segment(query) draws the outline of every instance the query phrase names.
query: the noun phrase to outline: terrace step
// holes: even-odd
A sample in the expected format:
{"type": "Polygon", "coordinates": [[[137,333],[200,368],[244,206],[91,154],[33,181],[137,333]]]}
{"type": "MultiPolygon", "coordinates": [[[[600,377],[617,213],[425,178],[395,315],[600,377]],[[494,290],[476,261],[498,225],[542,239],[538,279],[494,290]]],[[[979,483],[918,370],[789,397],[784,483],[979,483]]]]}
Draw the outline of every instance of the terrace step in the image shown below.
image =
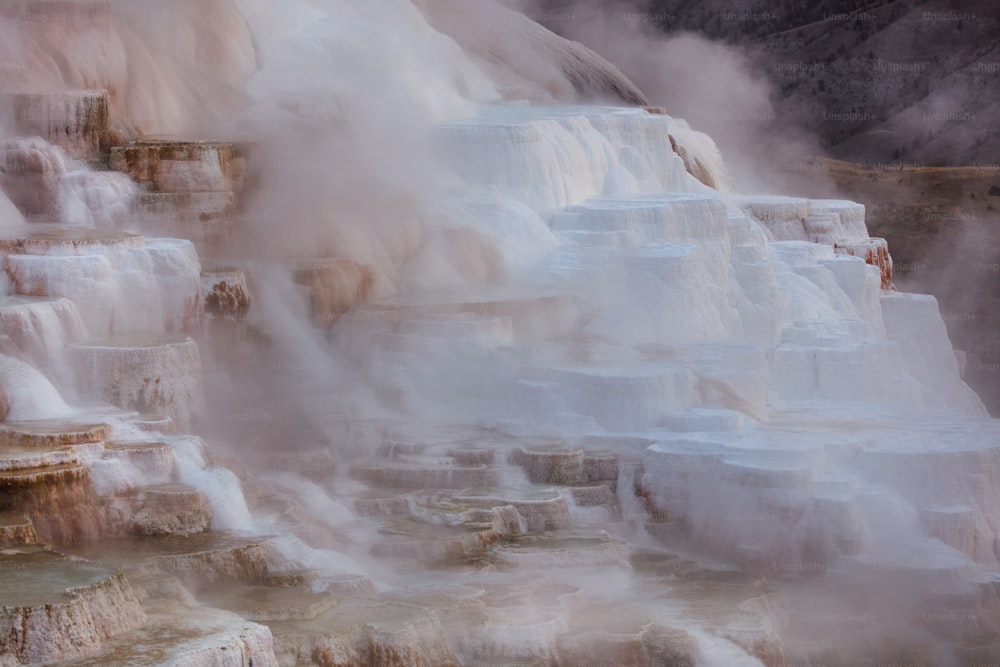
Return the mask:
{"type": "Polygon", "coordinates": [[[110,154],[110,169],[125,173],[135,181],[150,186],[154,191],[176,193],[213,192],[239,192],[243,189],[246,172],[247,145],[226,142],[165,139],[142,139],[121,147],[112,147],[110,154]]]}
{"type": "Polygon", "coordinates": [[[103,423],[81,423],[74,420],[63,420],[8,422],[0,425],[0,445],[50,452],[65,448],[82,445],[102,445],[111,440],[111,426],[103,423]]]}
{"type": "Polygon", "coordinates": [[[412,461],[378,460],[352,465],[350,473],[352,478],[367,482],[378,487],[404,489],[459,489],[471,487],[487,487],[498,486],[500,479],[500,470],[494,467],[485,465],[462,465],[449,461],[432,460],[425,461],[412,461]]]}
{"type": "Polygon", "coordinates": [[[595,197],[555,215],[552,228],[583,242],[611,243],[615,245],[636,246],[653,243],[677,243],[718,239],[724,235],[727,222],[726,208],[718,198],[686,193],[663,193],[659,194],[610,196],[595,197]]]}
{"type": "Polygon", "coordinates": [[[532,568],[617,567],[631,569],[628,558],[630,548],[628,543],[613,538],[603,531],[577,530],[559,531],[540,536],[523,536],[513,543],[500,545],[492,550],[490,555],[503,567],[518,569],[532,568]]]}
{"type": "Polygon", "coordinates": [[[126,464],[141,475],[147,485],[166,484],[172,479],[174,468],[174,450],[169,444],[158,442],[126,442],[116,441],[105,445],[103,457],[107,460],[119,460],[126,464]]]}
{"type": "Polygon", "coordinates": [[[153,600],[145,602],[144,609],[146,622],[142,626],[104,643],[99,653],[91,657],[58,663],[59,667],[118,667],[184,665],[211,665],[217,667],[278,667],[273,648],[273,638],[267,627],[244,619],[228,611],[202,606],[183,606],[173,600],[159,601],[153,600]]]}
{"type": "Polygon", "coordinates": [[[133,499],[134,511],[131,517],[131,533],[139,535],[188,535],[209,531],[212,516],[208,502],[203,493],[194,487],[180,484],[165,484],[139,488],[133,499]]]}
{"type": "Polygon", "coordinates": [[[4,584],[0,589],[0,656],[12,655],[21,663],[52,663],[58,660],[87,657],[99,653],[107,640],[138,627],[146,620],[138,601],[122,573],[109,566],[70,558],[42,547],[30,546],[4,548],[0,556],[4,584]]]}
{"type": "Polygon", "coordinates": [[[3,444],[0,448],[0,472],[6,472],[27,470],[65,464],[79,464],[79,452],[71,447],[67,447],[52,451],[48,451],[40,448],[3,444]]]}
{"type": "Polygon", "coordinates": [[[209,606],[228,610],[247,620],[258,622],[287,621],[313,619],[337,605],[337,599],[328,592],[314,592],[307,587],[266,585],[220,587],[201,591],[198,595],[199,601],[209,606]]]}
{"type": "Polygon", "coordinates": [[[0,512],[0,545],[16,544],[21,545],[38,544],[38,538],[31,520],[27,515],[13,512],[0,512]]]}
{"type": "Polygon", "coordinates": [[[61,92],[23,92],[6,94],[0,97],[0,103],[12,110],[13,130],[17,135],[32,136],[37,135],[49,142],[59,146],[71,157],[79,159],[90,159],[98,157],[107,150],[109,141],[109,104],[107,92],[102,90],[78,90],[61,92]]]}
{"type": "Polygon", "coordinates": [[[57,544],[68,544],[102,537],[105,529],[104,515],[97,502],[89,476],[88,469],[85,465],[67,462],[31,468],[16,468],[0,472],[0,512],[15,512],[29,515],[37,533],[45,541],[57,544]]]}
{"type": "Polygon", "coordinates": [[[127,573],[141,575],[169,574],[194,587],[238,582],[254,584],[265,581],[268,573],[265,551],[268,538],[249,537],[227,532],[208,531],[189,535],[138,536],[118,539],[104,540],[99,543],[79,545],[73,548],[73,553],[83,557],[93,557],[124,568],[127,573]]]}
{"type": "Polygon", "coordinates": [[[177,334],[145,335],[136,334],[83,341],[70,346],[69,355],[75,369],[79,392],[89,397],[98,398],[124,409],[168,415],[183,427],[202,414],[205,405],[201,380],[201,360],[197,344],[190,338],[177,334]]]}
{"type": "Polygon", "coordinates": [[[457,667],[460,663],[448,645],[442,623],[433,611],[413,604],[380,600],[347,600],[321,613],[312,619],[268,622],[274,636],[275,652],[284,664],[363,665],[406,665],[414,667],[457,667]]]}

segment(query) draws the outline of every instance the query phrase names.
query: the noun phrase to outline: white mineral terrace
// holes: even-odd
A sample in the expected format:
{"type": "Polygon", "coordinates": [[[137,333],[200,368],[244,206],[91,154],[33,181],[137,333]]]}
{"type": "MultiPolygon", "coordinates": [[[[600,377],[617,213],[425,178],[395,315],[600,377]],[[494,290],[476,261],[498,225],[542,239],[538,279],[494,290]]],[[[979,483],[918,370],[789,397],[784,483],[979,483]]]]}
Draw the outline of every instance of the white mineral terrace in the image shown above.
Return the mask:
{"type": "MultiPolygon", "coordinates": [[[[513,665],[537,666],[987,664],[1000,655],[1000,429],[964,381],[935,299],[894,291],[889,247],[867,235],[863,206],[847,201],[717,191],[724,168],[709,140],[668,115],[636,108],[570,105],[524,73],[548,52],[556,93],[576,82],[571,48],[530,31],[519,67],[469,55],[427,25],[410,2],[384,2],[386,17],[345,0],[332,15],[294,3],[298,22],[259,0],[213,1],[170,9],[199,39],[228,35],[211,66],[226,103],[182,85],[174,64],[149,64],[166,88],[111,67],[149,103],[86,87],[51,93],[52,70],[19,79],[14,121],[0,147],[0,418],[0,665],[235,667],[513,665]],[[412,105],[414,117],[434,121],[424,146],[427,171],[402,180],[425,187],[362,206],[306,164],[273,162],[287,136],[268,135],[271,113],[309,138],[339,108],[362,146],[388,107],[412,105]],[[187,111],[250,100],[257,105],[236,124],[249,141],[207,141],[185,124],[187,111]],[[343,55],[377,48],[382,59],[338,89],[321,72],[348,72],[343,55]],[[304,69],[302,49],[287,46],[303,30],[318,66],[304,69]],[[273,183],[301,178],[309,186],[273,200],[273,183]],[[279,83],[281,104],[269,105],[266,92],[279,83]],[[375,107],[382,88],[400,94],[375,107]]],[[[115,3],[49,3],[33,10],[86,24],[131,54],[155,55],[158,37],[143,9],[128,17],[115,3]]],[[[0,1],[0,35],[16,23],[32,49],[52,49],[65,20],[42,24],[0,1]]],[[[442,30],[465,14],[419,1],[429,23],[442,30]]],[[[400,143],[384,187],[412,166],[414,143],[400,143]]],[[[522,25],[495,7],[498,26],[522,25]]]]}

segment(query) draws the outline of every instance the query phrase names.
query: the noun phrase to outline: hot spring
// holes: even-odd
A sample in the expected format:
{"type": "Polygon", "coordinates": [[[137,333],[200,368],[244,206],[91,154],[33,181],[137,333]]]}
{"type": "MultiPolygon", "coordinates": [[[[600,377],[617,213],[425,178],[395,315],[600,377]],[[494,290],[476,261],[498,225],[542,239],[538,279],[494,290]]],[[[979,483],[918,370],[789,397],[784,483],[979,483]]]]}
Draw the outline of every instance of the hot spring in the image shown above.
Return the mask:
{"type": "Polygon", "coordinates": [[[656,107],[614,65],[490,0],[0,1],[0,417],[0,665],[352,666],[357,665],[984,665],[1000,654],[1000,427],[965,383],[934,297],[895,291],[887,243],[868,234],[862,204],[738,191],[711,139],[656,107]]]}

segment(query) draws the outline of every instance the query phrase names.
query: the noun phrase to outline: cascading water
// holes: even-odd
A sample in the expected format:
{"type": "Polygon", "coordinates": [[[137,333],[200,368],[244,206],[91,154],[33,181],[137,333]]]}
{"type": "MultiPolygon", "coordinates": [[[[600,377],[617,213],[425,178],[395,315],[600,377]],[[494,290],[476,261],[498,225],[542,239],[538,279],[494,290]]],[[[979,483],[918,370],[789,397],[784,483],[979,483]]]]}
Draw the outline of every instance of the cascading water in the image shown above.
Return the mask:
{"type": "Polygon", "coordinates": [[[16,584],[0,584],[0,664],[377,665],[515,664],[746,665],[906,663],[959,665],[1000,655],[997,577],[1000,428],[964,383],[933,298],[891,291],[891,259],[865,229],[863,207],[850,202],[725,193],[725,170],[711,140],[659,111],[632,107],[642,96],[612,65],[488,0],[462,3],[396,0],[220,0],[161,4],[109,1],[0,3],[0,84],[10,107],[0,119],[11,139],[0,146],[0,252],[7,282],[0,306],[0,384],[6,418],[0,436],[0,567],[18,573],[16,584]],[[38,637],[86,637],[73,651],[38,637]],[[52,585],[73,595],[50,603],[52,585]]]}

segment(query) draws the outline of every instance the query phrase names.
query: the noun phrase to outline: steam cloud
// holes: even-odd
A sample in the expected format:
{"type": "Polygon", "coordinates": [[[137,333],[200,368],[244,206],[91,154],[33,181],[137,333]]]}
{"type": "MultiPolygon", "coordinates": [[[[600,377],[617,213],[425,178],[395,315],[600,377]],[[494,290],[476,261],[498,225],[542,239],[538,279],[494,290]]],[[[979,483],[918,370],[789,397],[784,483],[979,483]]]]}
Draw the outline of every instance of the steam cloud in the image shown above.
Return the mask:
{"type": "Polygon", "coordinates": [[[582,42],[616,64],[646,95],[652,104],[664,107],[669,115],[687,120],[692,127],[711,136],[723,154],[733,186],[741,192],[779,192],[815,197],[835,191],[822,169],[812,165],[815,158],[822,153],[817,139],[802,129],[777,122],[772,85],[753,65],[750,56],[736,48],[693,33],[664,34],[658,23],[663,18],[650,11],[647,3],[636,0],[553,2],[542,0],[509,0],[505,3],[534,17],[563,36],[582,42]]]}
{"type": "MultiPolygon", "coordinates": [[[[413,421],[399,439],[420,437],[422,428],[500,419],[510,398],[536,431],[558,436],[623,431],[677,402],[675,420],[715,425],[737,444],[690,440],[708,460],[701,486],[665,451],[647,451],[651,499],[692,505],[689,521],[722,551],[757,539],[762,549],[800,548],[815,532],[845,530],[819,546],[827,556],[863,542],[873,572],[913,544],[930,542],[916,510],[902,492],[920,494],[918,480],[871,466],[893,490],[849,496],[858,480],[823,479],[845,505],[813,503],[813,477],[847,468],[871,444],[803,410],[807,449],[791,441],[798,416],[790,415],[787,449],[774,448],[744,422],[765,419],[772,400],[764,349],[774,348],[787,324],[791,335],[861,339],[883,327],[877,276],[856,261],[815,260],[807,243],[784,245],[771,256],[762,228],[725,201],[688,195],[706,191],[665,148],[668,130],[686,131],[672,119],[645,117],[635,146],[614,145],[588,121],[493,124],[479,128],[488,173],[508,179],[504,189],[449,170],[440,158],[449,132],[465,138],[463,122],[484,104],[503,102],[505,84],[545,101],[609,101],[593,91],[628,93],[613,69],[598,63],[593,87],[581,93],[570,69],[552,66],[539,81],[525,75],[540,50],[491,79],[458,44],[428,26],[449,3],[399,0],[150,2],[117,0],[109,17],[94,16],[108,50],[96,54],[88,44],[59,44],[59,24],[15,29],[0,19],[1,50],[13,62],[62,49],[74,66],[66,72],[50,62],[13,69],[19,84],[53,88],[103,87],[112,91],[112,115],[123,138],[166,133],[251,140],[252,192],[234,245],[216,259],[247,267],[256,301],[239,350],[219,353],[221,372],[208,377],[214,454],[263,473],[263,481],[298,501],[309,526],[335,547],[352,514],[316,484],[301,483],[289,470],[267,470],[270,455],[325,445],[347,464],[375,448],[341,429],[344,421],[395,416],[413,421]],[[554,289],[586,281],[584,306],[551,298],[517,350],[512,317],[488,317],[490,289],[531,285],[554,289]],[[602,225],[626,204],[639,212],[624,223],[640,228],[650,220],[680,237],[651,248],[629,246],[629,228],[589,246],[566,239],[600,237],[602,230],[554,227],[584,213],[565,208],[602,193],[610,196],[587,211],[602,225]],[[476,317],[415,316],[402,334],[363,320],[397,317],[393,309],[349,311],[365,300],[417,306],[423,296],[477,305],[476,317]],[[789,486],[789,501],[809,508],[795,527],[773,519],[769,496],[742,478],[789,486]],[[298,260],[338,260],[333,289],[318,275],[306,290],[295,276],[298,260]],[[603,364],[642,369],[613,386],[602,374],[603,364]],[[562,383],[566,404],[546,403],[548,387],[562,383]],[[729,461],[742,446],[762,460],[729,461]],[[676,190],[674,199],[657,200],[653,188],[676,190]],[[467,337],[434,335],[451,324],[467,337]],[[334,317],[328,327],[310,320],[317,312],[334,317]],[[686,414],[698,402],[721,408],[686,414]],[[513,138],[538,149],[509,150],[513,138]],[[172,30],[153,34],[166,19],[172,30]],[[661,374],[647,359],[670,367],[661,374]],[[485,404],[500,414],[476,413],[485,404]]],[[[816,155],[809,138],[774,134],[770,91],[737,51],[688,34],[664,39],[634,13],[580,2],[562,31],[601,52],[634,80],[651,101],[716,136],[740,190],[814,188],[815,172],[800,184],[760,165],[791,163],[816,155]]],[[[179,440],[187,480],[205,486],[223,527],[256,528],[233,474],[209,468],[197,445],[179,440]]],[[[860,344],[840,358],[824,347],[832,391],[852,394],[867,362],[913,380],[889,358],[860,344]]],[[[315,548],[288,534],[279,543],[283,557],[315,568],[361,570],[342,550],[315,548]]],[[[879,587],[891,623],[907,604],[908,573],[879,587]]],[[[967,561],[957,550],[936,541],[912,571],[929,562],[959,569],[967,561]]],[[[947,375],[953,407],[973,416],[981,406],[947,375]]],[[[794,348],[785,356],[790,386],[813,373],[794,348]]],[[[544,42],[565,62],[589,69],[589,55],[556,42],[544,42]]],[[[889,398],[924,406],[923,390],[914,380],[889,398]]],[[[821,584],[802,590],[796,609],[809,608],[830,592],[821,584]]],[[[532,110],[513,104],[500,107],[505,120],[532,110]]],[[[340,476],[337,490],[346,497],[359,486],[340,476]]],[[[699,156],[710,163],[713,150],[706,138],[699,156]]],[[[624,477],[618,492],[638,503],[624,477]]],[[[856,610],[857,599],[832,602],[856,610]]],[[[866,396],[881,401],[874,383],[866,396]]]]}

